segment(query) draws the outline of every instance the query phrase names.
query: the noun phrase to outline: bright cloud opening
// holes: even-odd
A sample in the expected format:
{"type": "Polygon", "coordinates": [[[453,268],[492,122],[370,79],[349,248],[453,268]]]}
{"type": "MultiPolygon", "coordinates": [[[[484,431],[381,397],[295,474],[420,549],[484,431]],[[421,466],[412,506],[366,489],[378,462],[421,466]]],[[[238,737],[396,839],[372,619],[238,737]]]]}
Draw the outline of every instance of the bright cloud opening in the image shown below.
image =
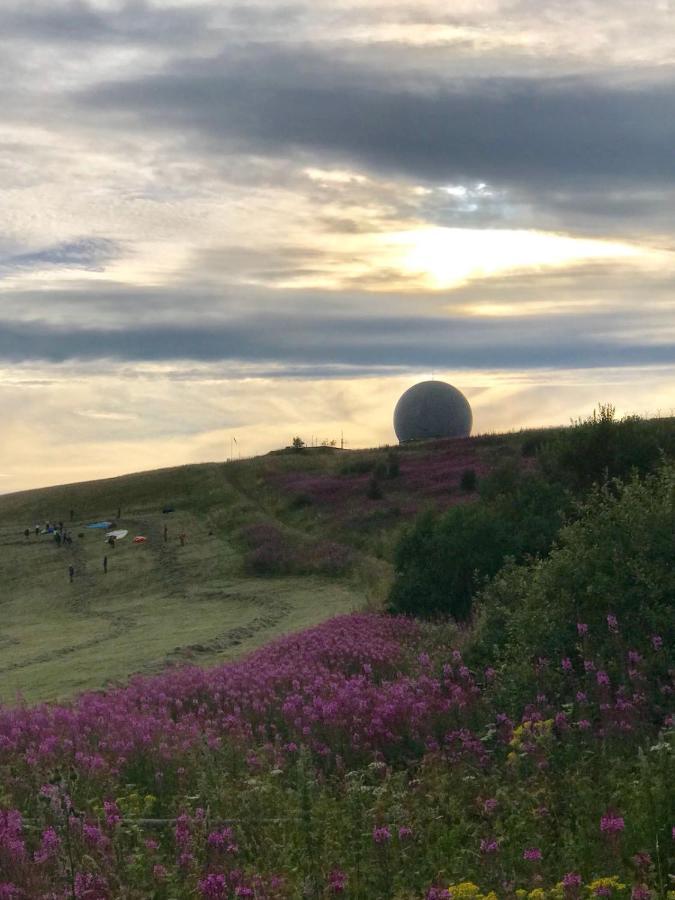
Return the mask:
{"type": "Polygon", "coordinates": [[[443,228],[432,227],[399,232],[385,237],[383,242],[398,255],[398,266],[408,275],[421,277],[429,288],[446,288],[460,285],[473,279],[489,277],[516,270],[560,267],[596,260],[630,260],[647,259],[654,256],[654,251],[625,243],[570,237],[555,233],[524,230],[443,228]]]}

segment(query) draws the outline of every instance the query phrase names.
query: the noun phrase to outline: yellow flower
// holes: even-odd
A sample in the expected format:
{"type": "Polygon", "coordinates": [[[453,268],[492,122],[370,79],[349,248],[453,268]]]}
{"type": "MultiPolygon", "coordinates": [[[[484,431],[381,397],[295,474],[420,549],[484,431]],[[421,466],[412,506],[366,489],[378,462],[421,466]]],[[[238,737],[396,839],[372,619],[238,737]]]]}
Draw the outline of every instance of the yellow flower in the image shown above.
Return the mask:
{"type": "Polygon", "coordinates": [[[471,882],[463,882],[457,885],[450,885],[448,889],[453,899],[454,900],[480,900],[480,890],[478,886],[471,882]]]}
{"type": "Polygon", "coordinates": [[[595,880],[588,885],[588,892],[591,897],[599,896],[598,891],[602,890],[602,895],[607,896],[607,891],[609,891],[609,897],[615,893],[620,893],[626,889],[626,885],[620,882],[617,876],[606,876],[595,880]]]}

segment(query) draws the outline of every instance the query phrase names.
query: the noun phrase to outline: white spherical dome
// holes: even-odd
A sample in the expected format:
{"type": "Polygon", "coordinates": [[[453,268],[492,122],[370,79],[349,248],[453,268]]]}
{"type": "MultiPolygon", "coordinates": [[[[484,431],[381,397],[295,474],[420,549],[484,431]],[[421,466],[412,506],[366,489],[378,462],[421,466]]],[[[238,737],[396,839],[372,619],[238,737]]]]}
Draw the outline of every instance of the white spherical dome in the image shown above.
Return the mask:
{"type": "Polygon", "coordinates": [[[399,442],[437,438],[467,437],[470,433],[472,425],[472,414],[470,405],[462,393],[450,384],[438,381],[426,381],[414,385],[401,396],[394,410],[394,428],[399,442]]]}

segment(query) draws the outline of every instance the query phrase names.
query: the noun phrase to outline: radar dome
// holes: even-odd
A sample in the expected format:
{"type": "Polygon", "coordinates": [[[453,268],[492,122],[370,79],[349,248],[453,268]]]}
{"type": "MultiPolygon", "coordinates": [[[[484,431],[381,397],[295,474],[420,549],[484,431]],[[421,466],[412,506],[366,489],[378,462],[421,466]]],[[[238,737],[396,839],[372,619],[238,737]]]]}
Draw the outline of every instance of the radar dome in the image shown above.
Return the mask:
{"type": "Polygon", "coordinates": [[[394,410],[394,428],[399,442],[437,438],[447,438],[466,437],[470,434],[472,425],[472,414],[470,405],[462,393],[450,384],[438,381],[426,381],[417,384],[407,390],[400,398],[394,410]]]}

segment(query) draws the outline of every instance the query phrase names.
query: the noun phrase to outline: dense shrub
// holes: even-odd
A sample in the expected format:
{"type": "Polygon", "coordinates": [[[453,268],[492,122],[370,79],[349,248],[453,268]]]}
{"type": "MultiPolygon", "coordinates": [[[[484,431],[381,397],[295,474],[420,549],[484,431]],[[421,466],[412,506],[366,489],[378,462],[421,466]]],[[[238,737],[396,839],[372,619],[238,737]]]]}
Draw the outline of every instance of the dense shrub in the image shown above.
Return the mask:
{"type": "Polygon", "coordinates": [[[562,489],[539,478],[520,474],[509,469],[486,480],[484,497],[478,502],[452,508],[441,517],[428,512],[403,534],[395,553],[396,578],[390,596],[390,609],[395,612],[425,616],[446,614],[463,621],[470,616],[473,595],[486,578],[496,575],[508,555],[518,559],[547,552],[563,520],[567,499],[562,489]]]}
{"type": "Polygon", "coordinates": [[[571,657],[584,641],[585,625],[596,634],[595,652],[611,649],[622,631],[630,642],[632,634],[657,635],[672,648],[675,638],[673,604],[675,598],[674,531],[675,466],[667,466],[642,482],[636,476],[624,486],[617,483],[592,492],[585,503],[580,518],[562,528],[555,547],[548,558],[507,566],[481,594],[474,651],[481,659],[494,659],[496,654],[509,671],[508,683],[521,702],[520,692],[532,688],[532,663],[538,659],[550,660],[561,678],[560,660],[571,657]]]}
{"type": "Polygon", "coordinates": [[[313,500],[311,496],[305,493],[299,493],[292,497],[289,503],[289,509],[294,510],[299,510],[313,505],[313,500]]]}
{"type": "Polygon", "coordinates": [[[373,472],[377,463],[377,459],[373,457],[363,456],[359,454],[345,460],[340,467],[340,474],[345,476],[367,474],[373,472]]]}
{"type": "Polygon", "coordinates": [[[654,470],[664,452],[672,452],[673,426],[664,425],[668,420],[647,421],[635,416],[626,417],[620,420],[616,419],[614,406],[601,404],[588,419],[577,421],[570,428],[560,431],[554,439],[542,445],[538,454],[543,471],[551,478],[563,482],[576,491],[582,491],[613,478],[627,478],[635,468],[641,475],[654,470]]]}
{"type": "Polygon", "coordinates": [[[466,492],[472,492],[476,490],[477,484],[477,477],[475,469],[467,469],[462,472],[460,479],[460,488],[466,492]]]}
{"type": "Polygon", "coordinates": [[[390,450],[387,455],[386,468],[386,476],[390,479],[397,478],[400,474],[400,463],[398,454],[396,451],[390,450]]]}
{"type": "Polygon", "coordinates": [[[372,500],[382,500],[383,494],[379,479],[375,472],[369,481],[366,493],[368,498],[372,500]]]}

